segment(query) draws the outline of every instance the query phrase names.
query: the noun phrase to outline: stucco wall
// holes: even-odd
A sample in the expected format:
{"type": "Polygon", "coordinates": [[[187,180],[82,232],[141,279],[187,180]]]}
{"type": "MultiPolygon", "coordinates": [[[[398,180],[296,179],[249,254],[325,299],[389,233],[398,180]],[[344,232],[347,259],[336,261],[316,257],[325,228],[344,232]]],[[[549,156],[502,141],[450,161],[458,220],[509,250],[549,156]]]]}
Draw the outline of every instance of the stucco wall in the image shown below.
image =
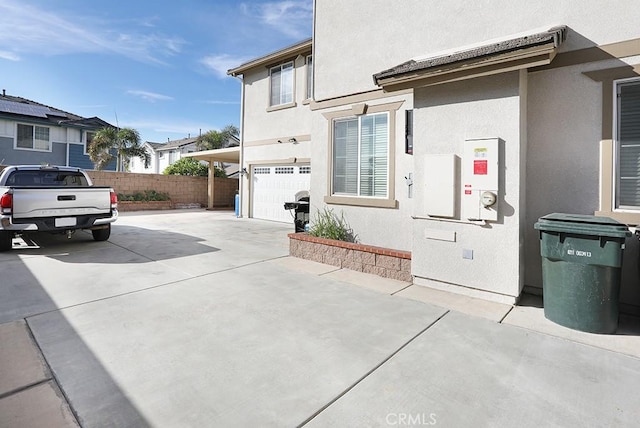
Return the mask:
{"type": "Polygon", "coordinates": [[[598,0],[542,0],[534,2],[525,0],[459,1],[442,2],[419,0],[403,0],[401,5],[385,0],[365,0],[344,2],[339,0],[317,0],[315,5],[314,50],[315,72],[315,93],[318,100],[376,89],[371,75],[417,57],[430,56],[443,51],[537,29],[545,30],[556,25],[568,25],[570,29],[568,40],[561,50],[570,50],[637,38],[637,26],[619,24],[640,22],[640,10],[637,0],[621,0],[611,3],[598,0]]]}
{"type": "MultiPolygon", "coordinates": [[[[404,215],[391,220],[380,210],[375,211],[364,235],[381,246],[397,246],[398,240],[384,234],[389,228],[405,229],[407,222],[412,223],[414,273],[451,282],[513,295],[523,283],[533,289],[542,287],[538,235],[532,226],[540,216],[553,212],[592,214],[599,209],[599,149],[604,120],[609,127],[613,121],[612,113],[603,118],[603,93],[601,84],[584,75],[584,71],[640,64],[639,57],[606,60],[604,51],[597,57],[585,57],[582,52],[571,59],[592,61],[583,64],[530,72],[518,95],[509,94],[510,83],[493,84],[505,77],[482,78],[436,87],[415,89],[414,136],[415,168],[415,213],[422,204],[420,186],[424,180],[422,156],[428,152],[460,153],[460,146],[466,138],[498,137],[505,140],[504,200],[507,210],[503,221],[484,229],[476,226],[433,223],[427,227],[424,220],[409,221],[404,215]],[[459,231],[459,241],[453,245],[435,242],[425,243],[424,235],[427,228],[459,231]],[[474,249],[474,260],[461,260],[462,248],[474,249]],[[520,141],[519,162],[513,157],[513,141],[520,141]],[[496,272],[508,274],[494,283],[496,272]],[[527,120],[518,120],[517,113],[527,120]]],[[[484,44],[493,39],[526,34],[560,25],[568,25],[567,39],[559,49],[560,53],[638,39],[640,11],[636,0],[622,0],[614,4],[595,0],[577,2],[570,0],[463,2],[403,1],[402,6],[383,0],[340,2],[336,0],[317,0],[315,5],[314,48],[316,102],[333,102],[347,96],[378,90],[371,75],[415,58],[425,58],[484,44]]],[[[627,240],[621,297],[623,304],[640,305],[638,239],[627,240]]],[[[326,174],[318,177],[319,169],[327,166],[325,148],[313,146],[314,175],[312,196],[326,185],[326,174]]],[[[325,122],[317,114],[314,118],[313,139],[326,140],[325,122]]],[[[347,215],[360,223],[370,209],[363,209],[347,215]]],[[[404,175],[401,165],[396,168],[397,188],[404,175]]]]}
{"type": "Polygon", "coordinates": [[[329,182],[331,162],[329,158],[330,143],[330,122],[322,114],[340,110],[351,109],[351,103],[314,112],[312,152],[311,201],[311,216],[312,222],[317,211],[322,211],[326,206],[340,216],[342,212],[362,243],[401,250],[410,251],[412,246],[412,233],[410,222],[413,213],[414,199],[408,198],[408,189],[404,177],[414,172],[413,156],[405,154],[405,111],[413,108],[412,96],[383,96],[383,98],[368,100],[367,105],[372,106],[401,101],[402,105],[395,114],[396,127],[395,138],[395,184],[394,189],[397,208],[380,208],[331,204],[324,204],[324,197],[329,196],[331,191],[329,182]]]}
{"type": "MultiPolygon", "coordinates": [[[[528,129],[527,204],[525,231],[526,286],[538,289],[542,288],[542,280],[539,235],[533,226],[539,217],[554,212],[562,212],[592,215],[599,208],[599,185],[600,167],[599,154],[602,131],[602,84],[587,77],[583,72],[624,66],[628,63],[640,63],[640,58],[630,58],[623,60],[610,60],[531,73],[529,78],[528,129]]],[[[628,305],[640,306],[640,273],[637,268],[640,259],[638,255],[638,240],[634,237],[627,240],[625,253],[621,292],[621,302],[628,305]]]]}
{"type": "Polygon", "coordinates": [[[251,118],[245,122],[243,139],[245,143],[270,139],[276,139],[304,134],[308,135],[310,130],[310,112],[308,106],[303,103],[306,97],[306,71],[305,58],[301,56],[294,61],[294,70],[295,76],[294,85],[294,101],[296,106],[279,110],[267,111],[270,106],[270,87],[269,68],[261,66],[253,70],[247,71],[243,78],[245,86],[245,117],[251,118]]]}
{"type": "MultiPolygon", "coordinates": [[[[522,158],[521,150],[526,141],[521,134],[520,89],[521,83],[517,72],[415,90],[415,126],[414,147],[416,170],[416,181],[419,185],[427,180],[438,180],[437,176],[427,178],[423,166],[426,154],[455,154],[462,157],[464,141],[470,139],[501,138],[498,203],[498,221],[482,225],[469,223],[461,217],[448,221],[420,218],[413,221],[413,274],[418,277],[511,296],[510,301],[519,295],[523,280],[522,273],[520,225],[521,199],[520,178],[522,158]],[[463,250],[473,250],[473,259],[463,259],[463,250]],[[439,232],[449,232],[452,240],[441,240],[439,232]]],[[[416,215],[426,217],[423,208],[430,202],[425,199],[425,194],[419,186],[416,190],[416,215]]]]}
{"type": "MultiPolygon", "coordinates": [[[[309,160],[311,153],[311,113],[308,103],[305,103],[307,70],[304,57],[301,56],[294,60],[295,68],[295,81],[294,96],[295,106],[286,108],[269,111],[269,100],[270,86],[269,69],[261,66],[256,69],[247,71],[243,77],[244,87],[244,99],[245,119],[243,133],[243,167],[250,171],[252,165],[271,163],[291,164],[303,160],[309,160]],[[291,137],[296,137],[297,145],[289,142],[291,137]]],[[[251,212],[251,177],[247,175],[241,178],[243,182],[242,203],[242,216],[249,216],[251,212]]]]}

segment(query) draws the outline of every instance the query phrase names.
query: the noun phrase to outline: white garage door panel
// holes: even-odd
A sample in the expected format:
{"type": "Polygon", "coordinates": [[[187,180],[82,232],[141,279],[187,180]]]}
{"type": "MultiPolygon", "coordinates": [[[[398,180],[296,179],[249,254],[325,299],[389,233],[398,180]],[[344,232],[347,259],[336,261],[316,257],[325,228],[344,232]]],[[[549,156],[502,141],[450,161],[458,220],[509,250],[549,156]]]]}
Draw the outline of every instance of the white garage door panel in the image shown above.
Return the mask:
{"type": "Polygon", "coordinates": [[[253,217],[256,218],[290,223],[294,223],[291,213],[284,209],[284,202],[295,201],[295,194],[302,190],[310,190],[310,165],[277,165],[275,166],[257,166],[252,168],[253,196],[253,217]]]}

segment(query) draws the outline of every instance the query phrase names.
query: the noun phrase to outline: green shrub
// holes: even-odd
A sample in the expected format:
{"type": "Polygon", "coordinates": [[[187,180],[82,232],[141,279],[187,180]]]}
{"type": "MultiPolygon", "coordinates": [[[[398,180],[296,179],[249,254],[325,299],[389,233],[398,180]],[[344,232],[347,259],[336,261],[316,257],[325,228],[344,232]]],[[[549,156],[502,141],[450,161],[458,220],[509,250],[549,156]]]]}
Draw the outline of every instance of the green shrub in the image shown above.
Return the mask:
{"type": "Polygon", "coordinates": [[[315,215],[315,218],[309,230],[309,235],[329,239],[351,242],[357,242],[357,235],[354,234],[353,231],[344,218],[344,213],[341,213],[339,217],[332,210],[325,207],[322,212],[318,210],[315,215]]]}
{"type": "Polygon", "coordinates": [[[170,197],[168,193],[158,192],[154,190],[146,190],[142,192],[137,192],[133,194],[118,194],[118,201],[139,201],[143,202],[152,201],[169,201],[170,197]]]}
{"type": "MultiPolygon", "coordinates": [[[[209,167],[196,159],[191,157],[184,157],[166,167],[162,174],[167,175],[199,176],[207,177],[209,173],[209,167]]],[[[226,174],[224,170],[214,166],[214,176],[226,178],[226,174]]]]}

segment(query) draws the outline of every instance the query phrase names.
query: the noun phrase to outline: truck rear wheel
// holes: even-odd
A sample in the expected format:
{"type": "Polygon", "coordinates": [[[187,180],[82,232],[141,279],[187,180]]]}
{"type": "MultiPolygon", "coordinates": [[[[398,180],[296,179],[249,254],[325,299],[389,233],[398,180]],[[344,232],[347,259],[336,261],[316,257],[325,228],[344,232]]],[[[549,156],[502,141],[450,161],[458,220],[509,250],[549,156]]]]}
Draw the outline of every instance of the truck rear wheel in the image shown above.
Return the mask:
{"type": "Polygon", "coordinates": [[[106,228],[92,230],[92,234],[95,241],[104,241],[108,240],[110,236],[111,226],[109,223],[106,228]]]}
{"type": "Polygon", "coordinates": [[[8,231],[0,231],[0,251],[8,251],[12,249],[12,243],[13,233],[8,231]]]}

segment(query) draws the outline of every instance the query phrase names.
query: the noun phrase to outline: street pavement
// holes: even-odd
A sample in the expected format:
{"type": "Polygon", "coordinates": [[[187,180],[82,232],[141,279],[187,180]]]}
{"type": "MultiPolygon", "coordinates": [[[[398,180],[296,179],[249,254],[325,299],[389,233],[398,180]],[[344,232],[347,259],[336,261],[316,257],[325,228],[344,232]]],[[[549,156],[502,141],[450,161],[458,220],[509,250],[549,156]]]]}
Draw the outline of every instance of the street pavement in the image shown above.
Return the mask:
{"type": "Polygon", "coordinates": [[[62,236],[27,237],[10,252],[0,254],[0,427],[326,427],[345,426],[544,427],[635,426],[640,418],[640,322],[636,317],[622,316],[618,335],[596,335],[573,331],[546,321],[538,298],[528,295],[518,307],[493,303],[289,257],[287,234],[294,226],[251,219],[236,219],[232,213],[195,210],[122,214],[108,242],[94,242],[89,234],[80,231],[69,240],[62,236]]]}

